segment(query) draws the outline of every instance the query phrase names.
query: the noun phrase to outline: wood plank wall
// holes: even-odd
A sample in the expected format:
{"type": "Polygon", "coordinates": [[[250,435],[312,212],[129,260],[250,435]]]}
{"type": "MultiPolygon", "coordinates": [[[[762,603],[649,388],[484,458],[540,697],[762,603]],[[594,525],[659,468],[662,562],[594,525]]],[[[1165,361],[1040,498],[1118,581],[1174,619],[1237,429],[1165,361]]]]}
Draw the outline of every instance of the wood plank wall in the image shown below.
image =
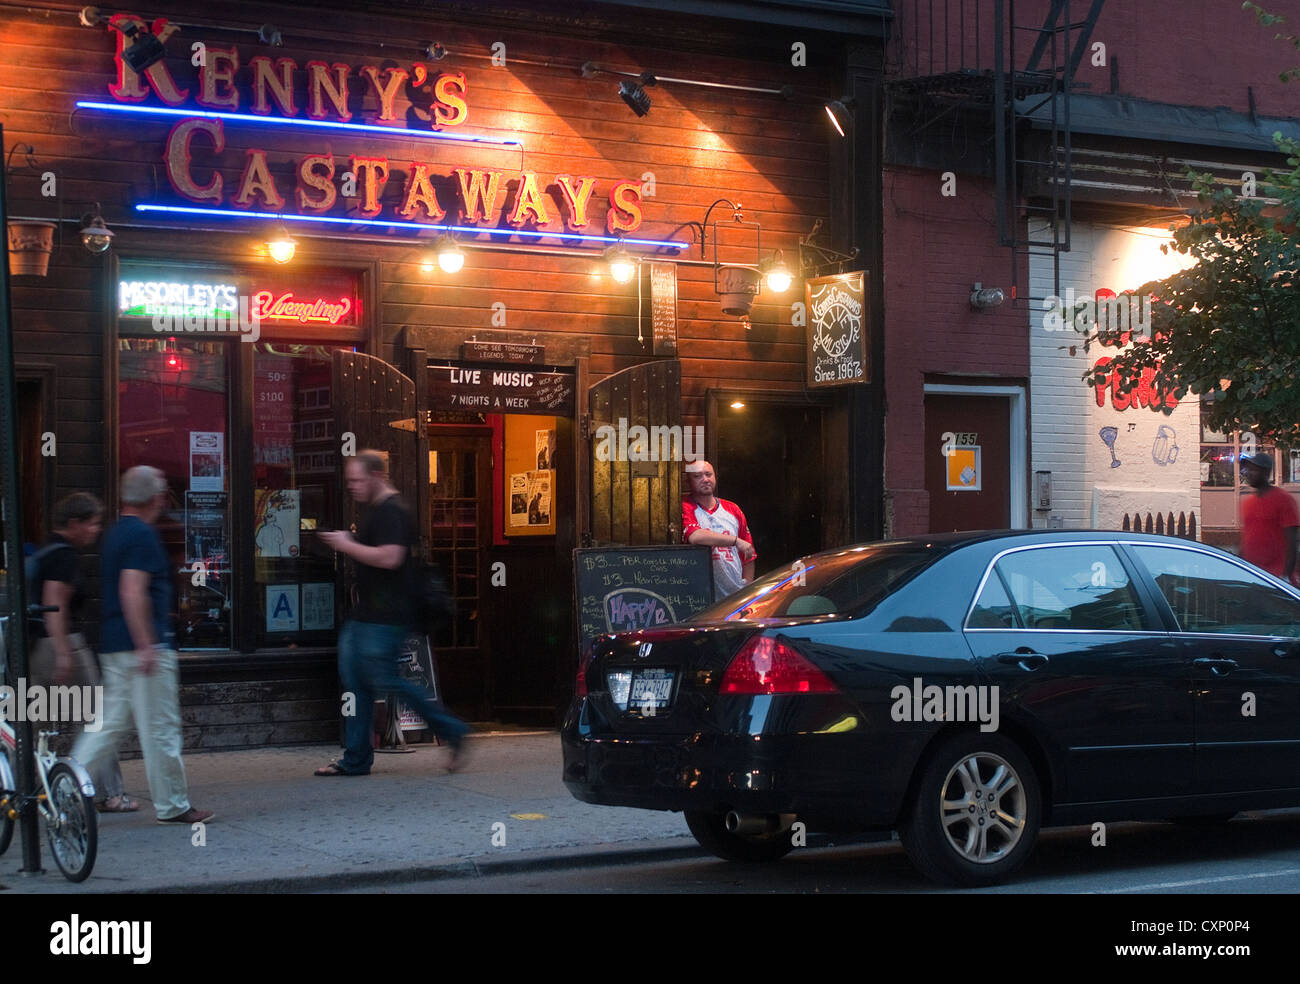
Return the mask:
{"type": "MultiPolygon", "coordinates": [[[[255,27],[269,20],[281,28],[285,48],[261,47],[252,35],[185,27],[170,46],[167,64],[193,106],[199,78],[188,60],[191,41],[238,48],[241,112],[250,105],[248,61],[257,54],[295,59],[295,102],[303,106],[307,61],[349,64],[354,122],[366,122],[376,106],[372,88],[356,71],[364,64],[409,66],[423,55],[408,45],[433,33],[454,53],[432,71],[463,71],[468,77],[466,132],[523,135],[525,152],[412,146],[412,142],[229,124],[219,164],[227,208],[249,148],[265,148],[287,211],[294,212],[295,166],[303,155],[332,152],[342,173],[351,154],[388,156],[393,167],[383,195],[384,216],[394,215],[413,156],[434,162],[435,186],[450,221],[460,219],[454,166],[498,167],[506,171],[497,216],[513,204],[521,168],[536,172],[553,216],[561,213],[556,174],[596,176],[589,232],[603,233],[606,198],[614,182],[655,174],[656,196],[644,200],[645,223],[634,236],[692,241],[684,259],[703,258],[691,227],[719,197],[740,200],[747,220],[761,222],[764,254],[779,247],[793,264],[798,238],[829,213],[829,139],[819,100],[835,96],[832,42],[808,37],[811,68],[791,68],[788,42],[772,43],[762,57],[725,56],[725,38],[710,52],[674,50],[649,29],[644,44],[632,45],[440,20],[253,3],[149,5],[148,15],[255,27]],[[798,99],[661,83],[650,90],[652,110],[640,120],[621,102],[613,75],[582,78],[578,69],[585,60],[629,71],[765,87],[798,86],[798,99]],[[497,40],[507,44],[507,67],[493,67],[486,57],[497,40]]],[[[80,28],[75,6],[33,6],[0,19],[0,116],[8,149],[21,142],[33,145],[37,172],[22,170],[23,154],[14,155],[9,185],[11,215],[77,218],[95,201],[116,233],[115,255],[163,246],[180,259],[264,264],[265,225],[244,221],[155,221],[131,210],[136,201],[181,201],[167,182],[162,152],[173,122],[73,111],[76,100],[112,101],[114,40],[108,28],[80,28]],[[59,201],[40,197],[40,171],[57,173],[59,201]]],[[[424,248],[401,236],[390,243],[363,242],[346,233],[315,239],[294,225],[303,259],[374,263],[376,310],[369,312],[387,360],[403,326],[428,326],[461,339],[492,326],[492,304],[506,304],[506,328],[538,339],[575,336],[589,340],[591,382],[650,358],[648,322],[638,343],[636,284],[615,285],[593,247],[589,258],[470,250],[464,270],[454,277],[420,271],[424,248]]],[[[12,281],[18,363],[56,367],[54,499],[77,489],[103,494],[112,480],[105,440],[105,328],[114,301],[111,257],[91,257],[77,243],[75,222],[65,220],[47,278],[12,281]]],[[[754,307],[751,331],[721,312],[710,266],[678,267],[678,316],[684,425],[704,424],[708,388],[802,391],[804,384],[803,330],[789,324],[794,290],[780,300],[765,296],[754,307]]],[[[757,241],[751,230],[729,225],[729,210],[721,206],[723,262],[755,262],[757,241]]],[[[306,676],[292,695],[307,734],[321,694],[306,676]]],[[[239,745],[251,731],[234,724],[190,743],[239,745]]],[[[213,158],[203,136],[195,144],[195,177],[205,182],[213,158]]]]}

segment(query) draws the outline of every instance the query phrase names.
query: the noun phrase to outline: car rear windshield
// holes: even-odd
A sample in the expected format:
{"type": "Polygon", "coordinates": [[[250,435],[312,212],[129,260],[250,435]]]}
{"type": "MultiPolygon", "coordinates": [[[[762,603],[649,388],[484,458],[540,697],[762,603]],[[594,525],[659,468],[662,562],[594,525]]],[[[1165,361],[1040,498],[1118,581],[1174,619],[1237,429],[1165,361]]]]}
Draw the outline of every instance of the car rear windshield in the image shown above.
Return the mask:
{"type": "Polygon", "coordinates": [[[693,616],[689,621],[709,622],[819,616],[858,616],[864,614],[940,555],[933,547],[903,546],[856,548],[835,554],[815,556],[775,570],[693,616]]]}

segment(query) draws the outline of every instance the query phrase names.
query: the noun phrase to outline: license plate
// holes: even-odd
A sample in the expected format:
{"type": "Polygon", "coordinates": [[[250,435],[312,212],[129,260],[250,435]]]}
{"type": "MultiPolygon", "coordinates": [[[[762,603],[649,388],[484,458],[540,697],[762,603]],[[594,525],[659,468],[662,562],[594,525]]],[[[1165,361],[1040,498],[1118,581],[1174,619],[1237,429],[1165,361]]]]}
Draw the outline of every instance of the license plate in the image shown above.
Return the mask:
{"type": "Polygon", "coordinates": [[[633,677],[628,704],[630,708],[636,710],[645,715],[650,715],[669,705],[673,681],[673,674],[670,670],[656,669],[638,670],[633,677]]]}

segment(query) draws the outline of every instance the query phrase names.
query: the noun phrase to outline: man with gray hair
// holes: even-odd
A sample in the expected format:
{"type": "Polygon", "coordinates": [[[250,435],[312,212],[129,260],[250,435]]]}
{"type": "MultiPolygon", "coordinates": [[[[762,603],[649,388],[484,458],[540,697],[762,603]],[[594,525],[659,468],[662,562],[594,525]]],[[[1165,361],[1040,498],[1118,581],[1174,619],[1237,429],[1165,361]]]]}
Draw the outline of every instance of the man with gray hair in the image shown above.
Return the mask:
{"type": "Polygon", "coordinates": [[[121,478],[121,519],[105,534],[101,554],[101,585],[103,592],[100,645],[104,690],[104,725],[101,731],[81,735],[72,754],[90,771],[115,751],[134,716],[157,818],[160,823],[184,825],[213,820],[214,813],[193,808],[189,800],[186,775],[181,758],[182,739],[179,703],[179,669],[170,620],[172,605],[171,562],[154,525],[166,507],[167,481],[159,469],[141,465],[129,469],[121,478]]]}

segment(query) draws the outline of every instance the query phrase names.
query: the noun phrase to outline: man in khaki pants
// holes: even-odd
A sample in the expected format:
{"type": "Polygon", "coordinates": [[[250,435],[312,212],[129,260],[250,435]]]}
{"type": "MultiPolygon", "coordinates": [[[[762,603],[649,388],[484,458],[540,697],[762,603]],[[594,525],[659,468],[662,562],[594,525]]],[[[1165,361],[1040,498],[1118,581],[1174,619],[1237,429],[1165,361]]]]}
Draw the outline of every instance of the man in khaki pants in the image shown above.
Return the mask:
{"type": "Polygon", "coordinates": [[[83,733],[72,754],[90,771],[115,749],[134,715],[158,822],[186,825],[213,820],[214,813],[193,808],[189,800],[186,776],[181,758],[182,740],[178,690],[178,663],[170,625],[172,602],[171,563],[154,525],[165,507],[167,483],[159,469],[138,465],[124,473],[121,482],[121,518],[104,537],[101,554],[102,615],[100,641],[104,691],[104,725],[101,731],[83,733]]]}

